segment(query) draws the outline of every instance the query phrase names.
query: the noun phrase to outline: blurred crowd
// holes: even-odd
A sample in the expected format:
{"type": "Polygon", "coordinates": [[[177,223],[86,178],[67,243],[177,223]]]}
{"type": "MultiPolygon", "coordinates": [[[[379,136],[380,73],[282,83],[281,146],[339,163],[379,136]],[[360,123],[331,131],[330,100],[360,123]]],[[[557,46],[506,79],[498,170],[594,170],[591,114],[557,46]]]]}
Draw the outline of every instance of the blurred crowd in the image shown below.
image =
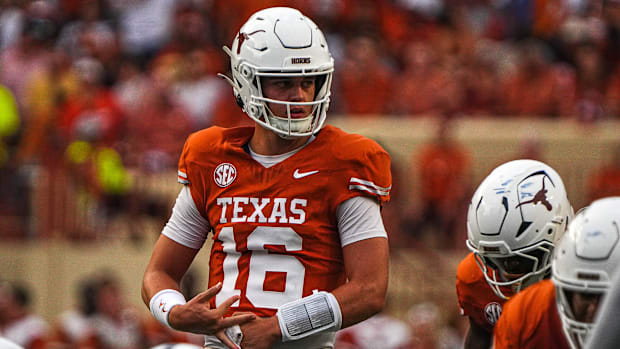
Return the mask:
{"type": "MultiPolygon", "coordinates": [[[[106,270],[97,272],[85,278],[77,285],[74,299],[76,300],[75,306],[60,313],[53,319],[47,320],[32,311],[31,302],[32,295],[28,284],[4,282],[0,283],[0,338],[5,338],[26,349],[137,349],[148,348],[163,343],[189,343],[201,345],[203,340],[201,336],[173,330],[160,324],[149,314],[128,304],[122,284],[113,272],[106,270]]],[[[195,274],[189,273],[182,285],[182,291],[189,296],[195,296],[193,285],[190,280],[195,274]]]]}
{"type": "MultiPolygon", "coordinates": [[[[147,176],[174,171],[185,138],[189,133],[212,125],[231,126],[251,124],[235,102],[230,89],[215,73],[228,71],[228,60],[221,47],[229,44],[242,23],[257,9],[275,5],[295,6],[316,20],[325,33],[336,63],[330,115],[372,118],[385,116],[411,118],[421,115],[449,118],[485,116],[510,117],[571,118],[585,122],[620,118],[620,0],[324,0],[320,1],[192,0],[4,0],[0,2],[0,174],[0,215],[7,217],[0,226],[1,235],[12,237],[51,236],[57,231],[80,238],[92,238],[90,231],[106,232],[106,225],[122,212],[166,219],[171,202],[142,195],[135,185],[147,176]],[[39,210],[36,222],[29,221],[39,204],[52,209],[39,210]],[[53,208],[73,213],[65,218],[53,208]],[[88,228],[79,222],[90,222],[88,228]]],[[[441,160],[450,164],[447,170],[437,164],[438,147],[419,160],[427,174],[444,171],[428,188],[445,188],[427,192],[429,203],[414,215],[451,231],[458,216],[443,217],[445,212],[456,212],[442,196],[454,192],[437,179],[452,180],[467,172],[469,159],[457,154],[448,154],[441,160]]],[[[465,188],[459,188],[459,201],[470,194],[465,188]]],[[[132,231],[141,229],[131,220],[132,231]]]]}
{"type": "MultiPolygon", "coordinates": [[[[60,234],[77,239],[96,239],[115,229],[109,223],[124,216],[133,238],[142,237],[139,216],[166,221],[173,199],[148,196],[139,184],[162,173],[168,182],[175,182],[173,174],[185,139],[192,132],[212,125],[227,126],[250,125],[250,120],[236,105],[229,86],[215,74],[230,69],[222,45],[229,46],[240,25],[257,9],[277,5],[298,7],[324,30],[336,63],[330,114],[351,118],[412,118],[431,115],[439,118],[437,135],[412,158],[423,188],[415,207],[407,206],[406,191],[394,191],[394,204],[386,206],[384,221],[394,243],[401,246],[445,246],[463,249],[466,204],[472,193],[470,154],[451,137],[451,119],[482,116],[501,118],[569,118],[587,123],[620,118],[620,0],[270,0],[0,0],[0,218],[0,238],[46,238],[60,234]]],[[[198,342],[163,328],[149,316],[125,306],[119,281],[107,273],[86,279],[77,292],[78,305],[50,323],[29,311],[29,294],[26,285],[0,284],[0,333],[30,348],[141,348],[168,341],[198,342]]],[[[443,327],[434,304],[418,304],[404,322],[383,314],[339,334],[339,348],[373,348],[368,328],[389,328],[392,348],[459,348],[459,330],[443,327]]],[[[620,144],[613,161],[605,165],[588,181],[588,200],[620,194],[620,144]]],[[[523,153],[515,156],[542,160],[536,143],[524,144],[523,153]]],[[[394,168],[395,185],[410,175],[394,168]]]]}
{"type": "MultiPolygon", "coordinates": [[[[28,284],[13,282],[0,282],[0,338],[7,339],[25,349],[146,349],[161,345],[168,348],[174,343],[187,343],[202,347],[203,336],[173,330],[161,324],[148,313],[129,304],[125,296],[126,292],[121,282],[114,273],[108,270],[100,270],[86,277],[76,285],[75,305],[50,319],[46,319],[32,311],[31,290],[28,284]]],[[[446,319],[439,306],[432,302],[421,302],[410,307],[402,320],[385,312],[378,314],[369,319],[337,333],[335,349],[457,349],[462,347],[464,325],[457,313],[446,319]]],[[[196,295],[196,274],[191,272],[183,279],[182,290],[188,298],[196,295]]]]}

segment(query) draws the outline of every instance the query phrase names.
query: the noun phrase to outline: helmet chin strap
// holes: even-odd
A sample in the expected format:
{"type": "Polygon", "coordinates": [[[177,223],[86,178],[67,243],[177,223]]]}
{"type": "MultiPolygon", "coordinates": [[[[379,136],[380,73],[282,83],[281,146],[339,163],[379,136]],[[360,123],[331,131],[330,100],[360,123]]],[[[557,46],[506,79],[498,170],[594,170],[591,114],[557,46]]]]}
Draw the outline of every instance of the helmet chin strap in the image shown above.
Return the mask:
{"type": "Polygon", "coordinates": [[[287,105],[287,118],[276,116],[267,105],[264,105],[266,122],[277,129],[288,134],[276,132],[282,139],[293,139],[299,137],[290,133],[295,132],[307,132],[311,129],[315,114],[316,108],[307,116],[302,118],[292,118],[290,115],[290,105],[287,105]]]}
{"type": "MultiPolygon", "coordinates": [[[[298,119],[290,119],[290,132],[305,132],[309,130],[311,126],[313,118],[312,114],[308,115],[310,116],[304,118],[298,119]]],[[[271,125],[283,131],[289,129],[289,119],[279,117],[275,116],[269,116],[271,125]]],[[[294,138],[297,136],[290,135],[278,134],[282,137],[286,139],[294,138]]]]}

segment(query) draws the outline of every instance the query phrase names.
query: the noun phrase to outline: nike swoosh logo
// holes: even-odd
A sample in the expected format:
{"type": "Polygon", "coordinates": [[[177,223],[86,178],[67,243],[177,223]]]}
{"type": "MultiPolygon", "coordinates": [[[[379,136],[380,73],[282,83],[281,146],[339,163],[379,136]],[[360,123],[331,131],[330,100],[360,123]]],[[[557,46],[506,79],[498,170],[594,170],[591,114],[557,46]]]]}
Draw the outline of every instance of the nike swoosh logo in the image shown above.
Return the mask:
{"type": "Polygon", "coordinates": [[[297,168],[293,174],[293,176],[296,180],[297,179],[303,178],[317,173],[320,172],[317,170],[305,172],[299,172],[299,168],[298,170],[297,168]]]}

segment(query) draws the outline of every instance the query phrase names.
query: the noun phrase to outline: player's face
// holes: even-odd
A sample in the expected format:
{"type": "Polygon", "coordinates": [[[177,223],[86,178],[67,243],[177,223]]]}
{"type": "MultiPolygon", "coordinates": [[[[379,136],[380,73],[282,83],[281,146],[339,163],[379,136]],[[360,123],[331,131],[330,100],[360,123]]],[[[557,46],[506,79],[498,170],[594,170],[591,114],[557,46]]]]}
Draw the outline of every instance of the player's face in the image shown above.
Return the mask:
{"type": "Polygon", "coordinates": [[[508,281],[512,281],[517,279],[528,273],[532,272],[536,269],[536,265],[540,266],[544,258],[544,252],[541,250],[533,250],[535,251],[530,251],[524,255],[518,255],[502,258],[496,258],[491,262],[497,267],[494,269],[501,269],[503,277],[508,281]]]}
{"type": "MultiPolygon", "coordinates": [[[[264,96],[271,99],[292,102],[312,102],[315,96],[316,82],[315,77],[272,77],[268,78],[263,78],[261,82],[264,96]]],[[[312,111],[313,106],[308,105],[304,106],[290,106],[291,116],[293,119],[302,118],[308,116],[312,111]]],[[[282,104],[274,103],[268,103],[269,108],[273,114],[279,117],[287,118],[287,106],[282,104]]]]}
{"type": "Polygon", "coordinates": [[[601,297],[601,293],[592,293],[572,292],[568,292],[568,296],[571,304],[572,310],[576,320],[581,322],[592,323],[596,314],[601,297]]]}
{"type": "Polygon", "coordinates": [[[515,280],[527,273],[532,271],[533,267],[534,261],[518,256],[510,256],[512,257],[500,258],[495,259],[494,263],[500,267],[503,272],[502,274],[506,281],[510,281],[515,280]]]}

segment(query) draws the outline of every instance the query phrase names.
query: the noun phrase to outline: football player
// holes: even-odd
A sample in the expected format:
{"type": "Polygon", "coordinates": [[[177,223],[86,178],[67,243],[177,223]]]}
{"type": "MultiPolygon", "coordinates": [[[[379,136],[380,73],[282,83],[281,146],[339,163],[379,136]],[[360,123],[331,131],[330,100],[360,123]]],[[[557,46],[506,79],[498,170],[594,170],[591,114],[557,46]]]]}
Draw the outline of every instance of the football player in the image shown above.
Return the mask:
{"type": "Polygon", "coordinates": [[[610,285],[610,281],[618,269],[620,262],[620,209],[620,196],[594,201],[590,206],[579,212],[555,250],[553,256],[551,280],[544,280],[519,293],[506,303],[503,313],[495,327],[495,348],[548,348],[552,349],[573,348],[582,348],[594,325],[594,320],[598,306],[610,285]]]}
{"type": "Polygon", "coordinates": [[[183,185],[170,218],[155,246],[143,279],[143,299],[157,319],[174,329],[206,334],[207,348],[248,348],[332,348],[336,331],[361,321],[380,311],[384,306],[388,277],[388,243],[379,208],[389,200],[391,186],[390,157],[378,144],[362,136],[346,133],[336,127],[324,126],[329,103],[334,63],[323,34],[311,20],[293,8],[270,8],[254,13],[236,35],[230,48],[225,48],[231,62],[232,78],[227,77],[237,101],[256,126],[230,129],[212,127],[189,135],[179,162],[178,179],[183,185]],[[179,292],[179,281],[205,241],[210,230],[212,234],[208,290],[187,302],[179,292]]]}
{"type": "Polygon", "coordinates": [[[617,273],[608,291],[604,301],[600,306],[601,310],[596,317],[597,324],[590,334],[586,347],[589,349],[616,349],[620,340],[620,321],[617,320],[620,318],[620,273],[617,273]]]}
{"type": "Polygon", "coordinates": [[[567,223],[573,214],[562,180],[556,171],[544,163],[533,160],[515,160],[500,165],[485,178],[475,192],[469,206],[467,219],[468,237],[466,243],[471,252],[460,262],[457,272],[456,288],[461,314],[468,317],[470,325],[465,342],[465,348],[491,348],[493,328],[502,311],[502,307],[506,300],[516,293],[550,275],[551,254],[556,243],[565,231],[567,223]]]}

